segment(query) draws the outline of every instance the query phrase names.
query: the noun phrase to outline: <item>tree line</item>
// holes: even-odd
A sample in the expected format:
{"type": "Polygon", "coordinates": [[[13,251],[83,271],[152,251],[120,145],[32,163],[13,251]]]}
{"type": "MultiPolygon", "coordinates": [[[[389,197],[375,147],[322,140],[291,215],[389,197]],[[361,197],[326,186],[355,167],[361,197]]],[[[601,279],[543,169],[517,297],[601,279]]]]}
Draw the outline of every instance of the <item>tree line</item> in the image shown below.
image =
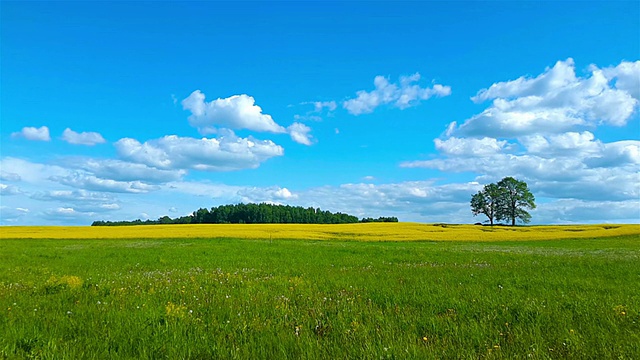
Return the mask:
{"type": "Polygon", "coordinates": [[[513,227],[518,220],[524,223],[530,223],[531,216],[526,210],[536,208],[534,195],[529,190],[526,182],[517,180],[512,177],[506,177],[497,183],[492,183],[484,186],[484,188],[476,194],[472,196],[470,204],[473,215],[483,214],[487,216],[489,222],[493,227],[494,221],[501,221],[505,220],[510,222],[513,227]]]}
{"type": "Polygon", "coordinates": [[[91,226],[116,226],[139,225],[170,224],[257,224],[272,223],[291,224],[295,223],[306,224],[339,224],[365,222],[398,222],[397,217],[380,217],[376,219],[370,217],[361,219],[355,216],[339,212],[335,213],[328,211],[323,211],[319,208],[284,205],[277,205],[264,203],[256,204],[251,203],[247,204],[223,205],[209,209],[201,208],[189,215],[175,218],[164,216],[156,220],[110,221],[94,221],[91,226]]]}

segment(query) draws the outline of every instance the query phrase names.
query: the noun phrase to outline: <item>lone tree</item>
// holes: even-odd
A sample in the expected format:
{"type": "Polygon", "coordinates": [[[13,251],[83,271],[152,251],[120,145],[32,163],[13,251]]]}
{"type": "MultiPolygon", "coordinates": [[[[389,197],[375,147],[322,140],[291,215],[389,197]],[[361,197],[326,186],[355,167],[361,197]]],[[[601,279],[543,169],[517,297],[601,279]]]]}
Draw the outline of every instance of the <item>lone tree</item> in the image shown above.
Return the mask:
{"type": "Polygon", "coordinates": [[[517,180],[512,177],[505,177],[496,185],[503,190],[503,200],[501,205],[498,210],[497,215],[497,220],[510,220],[513,227],[516,223],[516,219],[520,220],[524,223],[529,223],[531,216],[525,209],[534,209],[536,208],[534,195],[529,190],[526,182],[517,180]]]}
{"type": "Polygon", "coordinates": [[[510,221],[513,227],[518,219],[526,224],[530,221],[531,216],[525,209],[535,209],[535,198],[524,181],[519,181],[511,177],[506,177],[496,184],[492,183],[484,186],[483,190],[472,196],[471,201],[471,208],[473,215],[483,214],[487,216],[491,225],[494,225],[494,219],[499,221],[504,220],[510,221]]]}
{"type": "Polygon", "coordinates": [[[496,219],[500,201],[502,197],[502,190],[497,185],[492,183],[484,186],[483,190],[472,196],[471,203],[471,209],[474,216],[481,214],[483,214],[487,216],[491,226],[494,226],[494,219],[496,219]]]}

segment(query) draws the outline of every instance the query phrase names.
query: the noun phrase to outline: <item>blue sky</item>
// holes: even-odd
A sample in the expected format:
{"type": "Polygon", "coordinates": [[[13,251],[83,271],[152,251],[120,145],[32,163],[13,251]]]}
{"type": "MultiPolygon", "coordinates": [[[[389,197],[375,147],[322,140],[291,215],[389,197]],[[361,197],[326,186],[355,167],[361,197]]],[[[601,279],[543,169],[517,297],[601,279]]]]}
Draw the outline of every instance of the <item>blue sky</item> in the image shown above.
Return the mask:
{"type": "Polygon", "coordinates": [[[199,208],[239,202],[268,202],[315,207],[362,216],[397,216],[403,221],[440,222],[476,222],[469,209],[469,198],[486,184],[510,175],[527,182],[538,202],[532,223],[640,222],[640,7],[637,2],[284,2],[1,2],[1,86],[0,223],[5,225],[58,224],[89,224],[93,221],[183,216],[199,208]]]}

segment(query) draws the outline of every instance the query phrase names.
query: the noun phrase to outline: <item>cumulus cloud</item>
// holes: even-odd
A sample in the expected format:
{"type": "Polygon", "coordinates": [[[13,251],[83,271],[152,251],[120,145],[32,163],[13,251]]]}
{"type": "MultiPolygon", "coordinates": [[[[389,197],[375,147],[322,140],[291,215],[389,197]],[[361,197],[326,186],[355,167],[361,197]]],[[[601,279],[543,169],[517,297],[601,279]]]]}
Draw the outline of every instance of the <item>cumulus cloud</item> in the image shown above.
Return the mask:
{"type": "Polygon", "coordinates": [[[552,198],[572,198],[592,200],[627,200],[640,198],[640,173],[638,172],[637,157],[634,153],[637,149],[637,144],[605,144],[595,143],[596,147],[580,145],[585,149],[581,152],[579,148],[568,149],[562,146],[554,147],[552,141],[546,143],[538,149],[548,149],[540,154],[525,154],[521,155],[500,153],[488,156],[459,156],[401,163],[401,167],[411,168],[420,167],[435,169],[446,172],[469,172],[479,174],[494,181],[506,176],[512,176],[527,181],[532,189],[540,192],[541,196],[552,198]]]}
{"type": "MultiPolygon", "coordinates": [[[[527,182],[535,195],[555,204],[582,201],[581,209],[591,208],[599,202],[609,202],[613,205],[633,202],[640,207],[640,140],[602,142],[590,130],[575,131],[575,128],[604,125],[624,126],[638,107],[638,100],[633,92],[637,63],[622,62],[619,66],[602,69],[592,65],[587,76],[576,76],[573,59],[558,62],[536,77],[521,77],[515,80],[495,83],[491,87],[481,90],[471,99],[478,103],[493,99],[490,106],[480,114],[472,117],[459,126],[453,121],[441,139],[433,140],[439,155],[427,160],[406,161],[399,165],[405,168],[427,168],[447,172],[476,174],[476,179],[485,183],[496,181],[505,176],[512,176],[527,182]]],[[[554,222],[578,219],[582,211],[566,212],[563,216],[551,214],[559,208],[537,209],[554,222]]],[[[609,215],[602,213],[601,220],[610,219],[609,215]]]]}
{"type": "Polygon", "coordinates": [[[66,128],[63,133],[62,138],[65,141],[71,144],[83,145],[92,146],[98,144],[104,143],[106,142],[102,135],[96,132],[86,132],[78,133],[74,131],[69,128],[66,128]]]}
{"type": "Polygon", "coordinates": [[[183,108],[191,112],[189,119],[191,125],[198,128],[201,133],[205,134],[217,132],[219,128],[240,129],[245,129],[262,132],[285,133],[286,129],[275,122],[269,114],[263,114],[261,107],[255,104],[254,98],[245,94],[232,96],[227,98],[219,98],[206,103],[205,96],[200,90],[196,90],[182,101],[183,108]]]}
{"type": "Polygon", "coordinates": [[[499,140],[487,137],[479,139],[471,138],[460,138],[452,137],[446,140],[436,139],[434,140],[435,146],[437,150],[446,155],[465,156],[486,156],[495,154],[501,152],[507,144],[507,140],[499,140]]]}
{"type": "Polygon", "coordinates": [[[425,100],[435,96],[447,96],[451,94],[451,87],[435,84],[431,87],[420,87],[417,83],[420,79],[420,74],[416,73],[412,75],[400,77],[399,83],[390,83],[388,79],[383,76],[376,76],[374,79],[374,90],[370,91],[361,90],[356,93],[357,97],[343,102],[343,106],[350,114],[357,115],[373,112],[378,106],[389,104],[394,107],[402,109],[418,105],[421,100],[425,100]]]}
{"type": "Polygon", "coordinates": [[[606,78],[611,82],[615,82],[615,88],[628,92],[632,96],[637,100],[640,100],[640,60],[633,62],[624,61],[614,67],[608,67],[603,69],[603,72],[606,78]]]}
{"type": "Polygon", "coordinates": [[[242,202],[260,203],[264,202],[271,203],[280,203],[284,201],[293,200],[298,198],[298,194],[294,194],[288,189],[274,186],[265,188],[253,187],[246,187],[239,190],[237,194],[240,196],[242,202]]]}
{"type": "Polygon", "coordinates": [[[602,167],[607,168],[625,166],[629,165],[632,166],[631,170],[636,171],[640,170],[639,165],[640,167],[640,141],[634,140],[625,140],[616,142],[601,144],[602,149],[600,153],[597,153],[585,159],[585,164],[591,167],[602,167]]]}
{"type": "Polygon", "coordinates": [[[12,133],[12,138],[24,138],[28,140],[37,141],[49,141],[51,140],[48,126],[43,126],[39,128],[31,127],[24,127],[20,132],[16,132],[12,133]]]}
{"type": "Polygon", "coordinates": [[[311,128],[301,123],[296,122],[289,126],[287,130],[293,140],[298,143],[305,145],[311,145],[312,143],[310,134],[311,128]]]}
{"type": "Polygon", "coordinates": [[[207,171],[228,171],[252,168],[256,168],[263,162],[272,157],[282,156],[284,152],[283,148],[269,140],[257,140],[252,137],[246,138],[241,138],[229,131],[224,135],[217,138],[207,138],[197,139],[172,135],[142,143],[132,138],[124,138],[115,143],[116,148],[120,157],[126,160],[161,169],[191,169],[207,171]]]}
{"type": "Polygon", "coordinates": [[[592,133],[588,131],[580,132],[569,132],[561,134],[546,135],[536,135],[526,136],[519,138],[520,143],[525,147],[528,153],[534,154],[546,157],[565,156],[570,155],[581,154],[585,155],[598,153],[602,148],[603,145],[597,141],[592,133]]]}
{"type": "Polygon", "coordinates": [[[579,127],[594,127],[600,125],[624,126],[638,107],[639,102],[631,89],[636,85],[633,77],[637,71],[636,63],[622,62],[618,67],[603,70],[594,65],[590,66],[590,77],[576,77],[574,61],[570,58],[564,61],[558,61],[552,68],[548,68],[541,74],[533,78],[523,77],[510,81],[495,83],[487,89],[480,90],[471,100],[478,103],[493,99],[491,106],[482,112],[470,118],[458,127],[453,123],[453,128],[448,129],[448,135],[482,136],[495,137],[511,137],[535,134],[549,134],[566,132],[579,127]]]}

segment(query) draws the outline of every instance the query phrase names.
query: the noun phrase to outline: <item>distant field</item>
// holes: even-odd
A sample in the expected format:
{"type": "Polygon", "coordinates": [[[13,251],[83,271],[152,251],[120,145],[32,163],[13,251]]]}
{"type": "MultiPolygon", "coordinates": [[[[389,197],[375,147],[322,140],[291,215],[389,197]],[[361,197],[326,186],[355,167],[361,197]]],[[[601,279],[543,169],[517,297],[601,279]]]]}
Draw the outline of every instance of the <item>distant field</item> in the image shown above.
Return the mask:
{"type": "Polygon", "coordinates": [[[218,225],[160,225],[101,227],[78,226],[72,227],[0,227],[0,239],[142,239],[165,238],[224,238],[247,239],[287,239],[332,240],[386,241],[413,241],[417,240],[436,241],[458,240],[473,241],[552,240],[574,238],[591,238],[627,235],[640,235],[640,225],[619,225],[615,224],[597,225],[533,226],[499,226],[491,227],[487,226],[405,223],[367,223],[361,224],[322,225],[310,224],[260,224],[244,225],[240,224],[218,225]]]}
{"type": "Polygon", "coordinates": [[[133,228],[1,228],[0,255],[0,359],[592,359],[640,359],[640,242],[637,225],[499,228],[405,224],[360,224],[343,226],[281,225],[150,226],[133,228]],[[382,240],[439,240],[435,241],[386,241],[382,240]]]}

